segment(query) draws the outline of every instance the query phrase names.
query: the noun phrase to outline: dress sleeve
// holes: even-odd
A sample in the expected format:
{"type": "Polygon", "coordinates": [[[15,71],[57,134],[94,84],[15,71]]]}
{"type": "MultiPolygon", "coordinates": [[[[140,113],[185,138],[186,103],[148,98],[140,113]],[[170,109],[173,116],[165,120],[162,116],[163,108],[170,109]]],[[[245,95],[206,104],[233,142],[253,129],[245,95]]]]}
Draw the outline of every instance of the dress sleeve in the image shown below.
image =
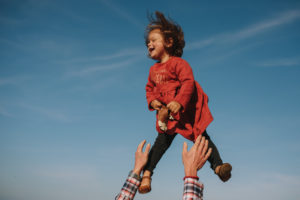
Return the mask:
{"type": "Polygon", "coordinates": [[[152,111],[154,110],[151,105],[150,105],[152,101],[156,99],[154,91],[155,84],[151,79],[151,74],[152,70],[151,69],[153,68],[150,68],[149,76],[148,77],[148,81],[146,85],[146,97],[148,105],[149,110],[152,111]]]}
{"type": "Polygon", "coordinates": [[[192,69],[188,63],[186,61],[182,60],[176,67],[176,73],[181,86],[174,100],[181,104],[183,108],[184,109],[185,109],[190,100],[192,95],[194,91],[195,84],[194,82],[194,78],[193,74],[192,69]]]}

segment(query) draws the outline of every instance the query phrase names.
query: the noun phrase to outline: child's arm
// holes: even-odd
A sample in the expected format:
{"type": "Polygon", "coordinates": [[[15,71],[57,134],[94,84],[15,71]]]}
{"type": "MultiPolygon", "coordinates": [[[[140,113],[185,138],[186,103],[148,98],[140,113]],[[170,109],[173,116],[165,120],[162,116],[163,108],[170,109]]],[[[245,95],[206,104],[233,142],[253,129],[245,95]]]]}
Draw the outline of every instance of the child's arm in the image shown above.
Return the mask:
{"type": "Polygon", "coordinates": [[[157,99],[156,101],[155,93],[153,92],[155,85],[155,84],[151,79],[151,67],[150,69],[149,75],[148,77],[148,81],[146,85],[146,96],[148,104],[148,107],[150,111],[157,110],[159,110],[162,105],[157,99]]]}
{"type": "Polygon", "coordinates": [[[175,101],[179,103],[182,107],[184,109],[185,109],[190,100],[194,90],[195,85],[194,84],[194,78],[193,74],[192,69],[188,63],[186,61],[182,60],[182,62],[177,65],[175,70],[179,80],[181,84],[181,86],[174,100],[175,101]]]}

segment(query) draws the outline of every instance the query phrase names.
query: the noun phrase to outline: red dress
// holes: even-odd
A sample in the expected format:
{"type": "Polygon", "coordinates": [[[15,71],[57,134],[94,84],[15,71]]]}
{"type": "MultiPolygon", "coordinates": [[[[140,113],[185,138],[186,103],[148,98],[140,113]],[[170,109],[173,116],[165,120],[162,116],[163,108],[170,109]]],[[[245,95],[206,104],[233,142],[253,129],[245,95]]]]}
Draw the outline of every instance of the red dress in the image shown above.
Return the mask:
{"type": "MultiPolygon", "coordinates": [[[[181,104],[182,108],[177,114],[172,114],[174,120],[169,120],[167,125],[168,129],[165,133],[170,134],[178,133],[189,140],[194,141],[198,136],[204,132],[208,125],[212,122],[213,118],[208,106],[208,98],[198,83],[194,79],[192,69],[186,61],[178,57],[171,57],[167,62],[154,64],[150,69],[148,80],[146,87],[146,96],[149,108],[152,112],[154,110],[150,104],[155,99],[166,105],[173,100],[181,104]]],[[[156,120],[156,128],[159,133],[164,133],[158,126],[158,120],[156,120]]]]}

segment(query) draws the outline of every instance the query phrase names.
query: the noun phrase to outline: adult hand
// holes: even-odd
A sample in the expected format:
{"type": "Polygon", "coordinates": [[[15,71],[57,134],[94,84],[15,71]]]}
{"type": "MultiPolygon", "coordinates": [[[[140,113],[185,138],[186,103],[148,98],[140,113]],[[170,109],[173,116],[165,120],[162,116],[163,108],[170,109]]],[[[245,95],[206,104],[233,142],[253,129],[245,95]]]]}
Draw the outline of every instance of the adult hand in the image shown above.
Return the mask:
{"type": "Polygon", "coordinates": [[[148,156],[150,149],[151,146],[149,142],[146,147],[144,152],[143,153],[143,148],[146,142],[146,140],[143,140],[138,146],[136,151],[135,154],[135,163],[133,171],[135,174],[140,175],[140,174],[142,170],[146,164],[148,159],[148,156]]]}
{"type": "Polygon", "coordinates": [[[181,104],[175,101],[171,101],[167,106],[167,107],[172,113],[176,114],[181,108],[181,104]]]}
{"type": "Polygon", "coordinates": [[[200,136],[196,139],[195,143],[189,151],[187,149],[188,147],[186,142],[185,141],[183,145],[182,158],[183,163],[185,172],[185,176],[197,176],[197,171],[201,169],[209,157],[212,151],[211,147],[207,152],[208,146],[208,140],[206,140],[204,136],[200,136]]]}

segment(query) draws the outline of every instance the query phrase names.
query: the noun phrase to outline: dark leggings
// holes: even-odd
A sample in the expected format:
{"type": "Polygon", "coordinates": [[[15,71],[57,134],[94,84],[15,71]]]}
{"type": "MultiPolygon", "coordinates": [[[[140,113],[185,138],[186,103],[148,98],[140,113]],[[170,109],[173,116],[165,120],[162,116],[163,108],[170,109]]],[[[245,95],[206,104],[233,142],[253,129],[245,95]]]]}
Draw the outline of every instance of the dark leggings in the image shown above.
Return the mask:
{"type": "MultiPolygon", "coordinates": [[[[152,175],[154,170],[157,164],[171,144],[177,134],[171,135],[165,134],[161,134],[159,133],[156,139],[154,144],[151,149],[149,153],[148,161],[143,171],[147,170],[151,172],[152,175]]],[[[212,148],[212,152],[208,160],[210,162],[211,166],[212,169],[215,170],[215,168],[223,163],[219,153],[216,147],[205,130],[202,135],[203,136],[209,141],[208,146],[208,148],[212,148]]]]}

